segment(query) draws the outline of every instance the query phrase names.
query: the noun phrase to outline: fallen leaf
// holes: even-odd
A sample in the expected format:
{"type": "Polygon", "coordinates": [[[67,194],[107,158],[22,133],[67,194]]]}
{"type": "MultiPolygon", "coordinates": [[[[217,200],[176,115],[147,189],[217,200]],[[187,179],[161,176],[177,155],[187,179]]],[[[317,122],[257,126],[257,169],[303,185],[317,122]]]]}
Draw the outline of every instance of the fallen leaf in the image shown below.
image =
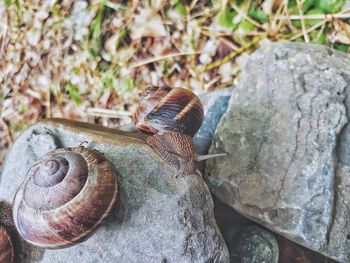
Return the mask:
{"type": "Polygon", "coordinates": [[[333,43],[339,43],[343,44],[350,45],[350,25],[341,21],[342,20],[335,19],[333,22],[334,27],[334,31],[329,35],[329,41],[333,43]]]}

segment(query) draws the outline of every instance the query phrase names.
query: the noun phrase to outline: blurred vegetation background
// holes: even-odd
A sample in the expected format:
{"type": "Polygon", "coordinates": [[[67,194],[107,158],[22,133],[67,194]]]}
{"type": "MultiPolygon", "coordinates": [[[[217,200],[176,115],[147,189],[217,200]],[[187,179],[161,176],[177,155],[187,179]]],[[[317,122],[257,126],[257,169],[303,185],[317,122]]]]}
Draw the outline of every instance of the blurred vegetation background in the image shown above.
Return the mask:
{"type": "Polygon", "coordinates": [[[8,148],[21,131],[42,118],[59,117],[92,122],[111,127],[130,123],[139,92],[149,85],[167,85],[192,89],[197,94],[234,85],[250,53],[260,46],[261,41],[293,41],[322,44],[343,52],[350,53],[350,0],[271,0],[249,1],[232,0],[214,1],[178,0],[164,1],[160,0],[140,1],[96,0],[92,1],[74,0],[45,0],[0,0],[0,165],[8,148]]]}

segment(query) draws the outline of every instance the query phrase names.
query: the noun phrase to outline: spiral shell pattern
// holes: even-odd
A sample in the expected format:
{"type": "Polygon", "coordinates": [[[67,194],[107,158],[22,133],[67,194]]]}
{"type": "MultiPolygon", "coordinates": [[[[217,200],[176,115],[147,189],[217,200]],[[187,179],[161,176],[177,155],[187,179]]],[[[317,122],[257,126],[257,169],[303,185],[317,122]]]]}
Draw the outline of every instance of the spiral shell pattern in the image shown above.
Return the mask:
{"type": "Polygon", "coordinates": [[[83,241],[90,237],[107,216],[115,204],[118,188],[116,175],[112,166],[106,160],[102,153],[90,148],[78,147],[76,148],[62,148],[51,152],[42,157],[35,165],[30,168],[24,180],[20,186],[15,196],[13,206],[13,216],[16,228],[22,237],[28,242],[36,246],[54,249],[67,247],[83,241]]]}
{"type": "Polygon", "coordinates": [[[14,259],[14,254],[13,247],[10,236],[6,229],[2,226],[0,226],[0,263],[12,263],[14,259]]]}
{"type": "Polygon", "coordinates": [[[134,122],[139,129],[149,133],[166,132],[174,132],[183,133],[193,137],[194,135],[199,129],[203,121],[203,107],[198,97],[192,92],[186,89],[178,88],[152,86],[145,90],[141,95],[139,106],[134,115],[134,122]]]}

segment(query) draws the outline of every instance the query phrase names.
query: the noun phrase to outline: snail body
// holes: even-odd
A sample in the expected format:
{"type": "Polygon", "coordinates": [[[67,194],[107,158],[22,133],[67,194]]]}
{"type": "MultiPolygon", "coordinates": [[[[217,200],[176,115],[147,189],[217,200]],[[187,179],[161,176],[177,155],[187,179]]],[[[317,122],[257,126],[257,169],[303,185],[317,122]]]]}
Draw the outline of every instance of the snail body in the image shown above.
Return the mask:
{"type": "Polygon", "coordinates": [[[33,245],[44,248],[55,249],[68,247],[85,240],[93,234],[98,227],[111,211],[115,203],[117,194],[117,179],[112,165],[108,163],[102,153],[90,148],[77,147],[75,148],[63,148],[52,151],[44,156],[30,168],[24,180],[20,186],[15,196],[13,206],[13,216],[15,225],[22,238],[33,245]]]}
{"type": "Polygon", "coordinates": [[[199,99],[195,94],[188,90],[180,88],[162,87],[148,87],[141,95],[140,104],[134,115],[134,123],[140,130],[154,134],[147,137],[146,141],[149,146],[170,165],[179,171],[179,174],[186,174],[198,172],[196,161],[201,161],[210,158],[221,156],[225,156],[228,154],[216,154],[199,156],[193,143],[192,138],[199,129],[203,121],[204,116],[202,104],[199,99]]]}
{"type": "Polygon", "coordinates": [[[154,151],[166,161],[170,165],[174,168],[178,170],[179,174],[188,174],[199,173],[197,169],[197,162],[205,160],[211,158],[222,156],[227,156],[227,153],[219,154],[198,155],[195,146],[191,137],[185,134],[175,133],[165,133],[160,135],[156,134],[149,136],[146,140],[148,145],[152,147],[154,151]]]}
{"type": "Polygon", "coordinates": [[[186,89],[153,86],[146,89],[145,91],[141,93],[140,104],[133,117],[136,125],[140,130],[150,133],[176,132],[186,134],[192,137],[199,129],[203,120],[203,107],[198,97],[192,92],[186,89]]]}
{"type": "Polygon", "coordinates": [[[187,135],[178,133],[165,133],[161,135],[157,135],[149,136],[146,140],[148,145],[152,147],[154,151],[181,174],[184,173],[193,173],[196,171],[197,167],[196,161],[197,153],[191,137],[187,135]]]}
{"type": "Polygon", "coordinates": [[[12,263],[14,260],[14,253],[13,246],[9,232],[7,231],[5,227],[1,226],[0,227],[0,263],[12,263]]]}

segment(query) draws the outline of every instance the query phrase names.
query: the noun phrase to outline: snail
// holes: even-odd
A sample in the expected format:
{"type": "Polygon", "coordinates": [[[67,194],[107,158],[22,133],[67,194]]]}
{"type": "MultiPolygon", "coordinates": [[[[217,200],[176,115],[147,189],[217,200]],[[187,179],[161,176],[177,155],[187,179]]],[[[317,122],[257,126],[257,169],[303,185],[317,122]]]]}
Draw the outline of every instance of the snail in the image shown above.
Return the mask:
{"type": "Polygon", "coordinates": [[[12,221],[11,210],[11,206],[5,202],[4,201],[0,201],[0,263],[10,263],[14,262],[14,248],[13,244],[11,240],[11,236],[10,232],[14,230],[13,219],[12,221]]]}
{"type": "Polygon", "coordinates": [[[117,194],[117,179],[112,165],[108,163],[103,154],[94,149],[81,147],[63,148],[57,149],[45,155],[30,168],[25,178],[16,193],[13,204],[13,216],[15,225],[21,237],[31,244],[42,248],[55,249],[69,247],[90,237],[110,212],[114,206],[117,194]]]}
{"type": "Polygon", "coordinates": [[[194,144],[192,138],[199,129],[203,121],[204,116],[202,104],[197,96],[190,91],[182,88],[177,88],[153,86],[146,89],[141,95],[140,103],[133,117],[136,126],[143,131],[154,134],[146,138],[147,144],[170,165],[179,171],[179,174],[186,174],[198,172],[197,166],[196,162],[205,160],[211,158],[229,155],[224,153],[205,155],[198,155],[194,144]]]}
{"type": "Polygon", "coordinates": [[[190,91],[182,88],[176,88],[152,86],[148,88],[140,94],[141,97],[139,105],[133,117],[137,128],[143,131],[151,133],[174,132],[184,133],[192,137],[199,129],[203,121],[203,107],[198,97],[190,91]]]}

